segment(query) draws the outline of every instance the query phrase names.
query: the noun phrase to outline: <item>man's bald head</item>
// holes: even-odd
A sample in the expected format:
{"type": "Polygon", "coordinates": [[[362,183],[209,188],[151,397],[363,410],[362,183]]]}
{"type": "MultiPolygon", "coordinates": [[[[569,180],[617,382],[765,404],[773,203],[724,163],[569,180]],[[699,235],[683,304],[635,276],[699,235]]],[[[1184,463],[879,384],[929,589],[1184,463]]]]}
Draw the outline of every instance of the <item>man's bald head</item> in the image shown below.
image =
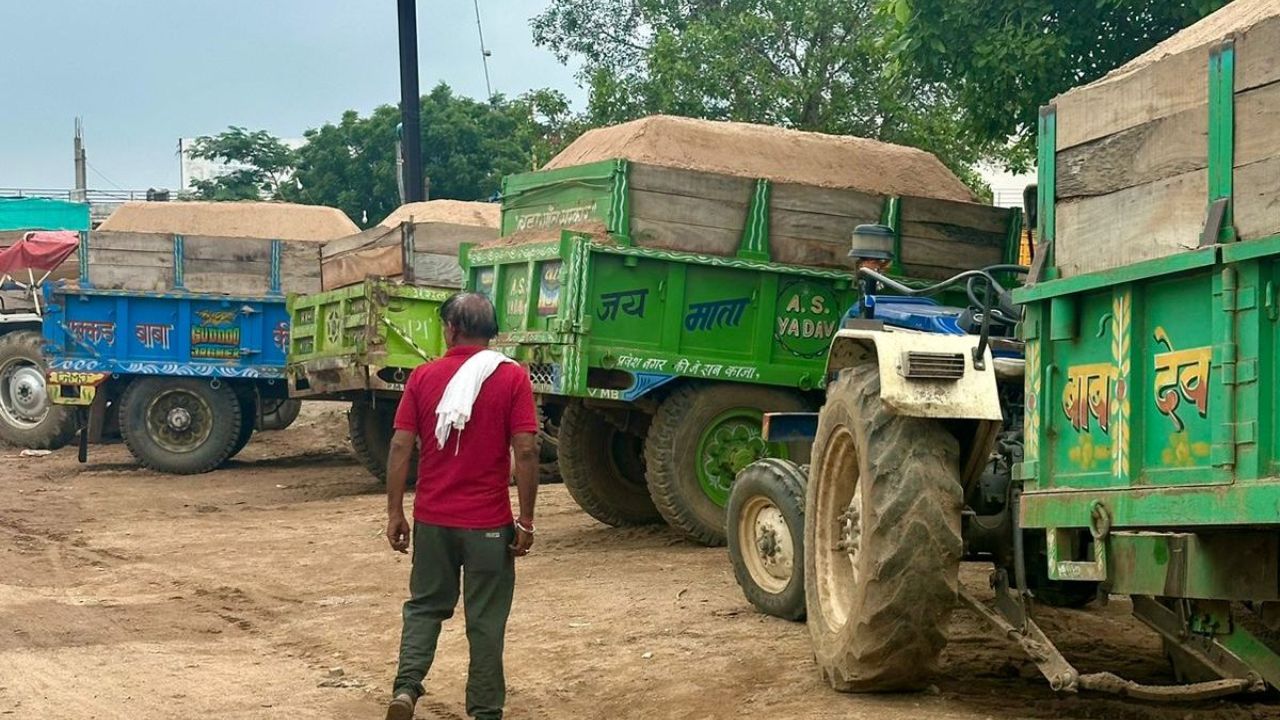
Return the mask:
{"type": "Polygon", "coordinates": [[[440,316],[447,330],[446,338],[452,346],[461,343],[474,344],[487,344],[498,332],[495,308],[488,298],[478,293],[463,292],[452,295],[440,308],[440,316]]]}

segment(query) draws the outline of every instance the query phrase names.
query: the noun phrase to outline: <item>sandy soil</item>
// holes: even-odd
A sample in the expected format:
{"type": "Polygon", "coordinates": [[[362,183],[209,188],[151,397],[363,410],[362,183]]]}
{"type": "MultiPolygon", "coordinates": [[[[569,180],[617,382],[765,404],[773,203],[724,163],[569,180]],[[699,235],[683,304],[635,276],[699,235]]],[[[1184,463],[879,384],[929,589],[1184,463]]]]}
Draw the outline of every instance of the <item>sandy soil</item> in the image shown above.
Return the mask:
{"type": "MultiPolygon", "coordinates": [[[[346,453],[340,411],[313,403],[293,429],[260,436],[227,468],[199,477],[171,477],[140,470],[120,445],[94,448],[88,466],[79,466],[71,448],[40,458],[22,458],[12,448],[0,451],[0,717],[77,719],[242,718],[380,718],[394,663],[409,560],[388,550],[382,535],[383,503],[378,487],[346,453]]],[[[1096,696],[1056,697],[1019,652],[963,612],[956,615],[937,685],[927,693],[893,696],[842,696],[828,690],[815,675],[804,626],[761,616],[744,603],[722,549],[693,548],[662,528],[618,531],[596,524],[576,508],[560,486],[550,486],[540,495],[540,545],[519,565],[520,581],[508,639],[509,713],[510,718],[873,718],[877,720],[1014,718],[1225,719],[1280,718],[1280,708],[1257,700],[1157,707],[1096,696]]],[[[1117,601],[1095,612],[1043,611],[1043,625],[1082,670],[1115,670],[1145,681],[1168,679],[1155,639],[1127,615],[1126,603],[1117,601]]],[[[466,648],[460,616],[447,625],[419,717],[462,718],[466,648]]],[[[966,584],[981,588],[985,574],[977,566],[965,569],[966,584]]]]}
{"type": "Polygon", "coordinates": [[[236,202],[175,201],[162,203],[152,202],[127,202],[116,209],[97,229],[104,231],[149,232],[226,237],[248,237],[306,241],[326,241],[356,233],[360,230],[342,211],[332,207],[286,203],[242,201],[236,202]]]}
{"type": "Polygon", "coordinates": [[[757,124],[713,121],[664,115],[655,115],[617,125],[589,130],[569,145],[542,168],[553,169],[618,158],[655,165],[830,188],[852,189],[874,194],[911,196],[974,202],[973,193],[933,155],[919,149],[862,138],[815,133],[757,124]]]}

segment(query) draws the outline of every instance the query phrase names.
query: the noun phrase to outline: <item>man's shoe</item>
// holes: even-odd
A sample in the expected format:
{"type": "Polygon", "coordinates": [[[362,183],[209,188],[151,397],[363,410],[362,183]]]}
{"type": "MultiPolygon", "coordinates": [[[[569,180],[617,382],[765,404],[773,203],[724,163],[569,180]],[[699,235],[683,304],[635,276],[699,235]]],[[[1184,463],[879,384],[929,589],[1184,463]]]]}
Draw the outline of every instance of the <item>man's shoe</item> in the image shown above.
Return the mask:
{"type": "Polygon", "coordinates": [[[386,720],[412,720],[416,701],[414,697],[407,693],[401,693],[396,695],[389,705],[386,716],[386,720]]]}

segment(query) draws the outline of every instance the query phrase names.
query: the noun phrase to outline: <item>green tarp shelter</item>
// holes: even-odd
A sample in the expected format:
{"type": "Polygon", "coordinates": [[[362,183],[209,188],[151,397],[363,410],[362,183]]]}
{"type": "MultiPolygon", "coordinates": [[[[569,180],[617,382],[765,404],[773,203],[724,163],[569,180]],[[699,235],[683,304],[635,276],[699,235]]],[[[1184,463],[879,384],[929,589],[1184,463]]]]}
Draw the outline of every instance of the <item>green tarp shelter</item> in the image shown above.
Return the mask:
{"type": "Polygon", "coordinates": [[[90,230],[90,209],[88,203],[77,203],[54,199],[22,197],[18,198],[0,198],[0,231],[37,230],[90,230]]]}

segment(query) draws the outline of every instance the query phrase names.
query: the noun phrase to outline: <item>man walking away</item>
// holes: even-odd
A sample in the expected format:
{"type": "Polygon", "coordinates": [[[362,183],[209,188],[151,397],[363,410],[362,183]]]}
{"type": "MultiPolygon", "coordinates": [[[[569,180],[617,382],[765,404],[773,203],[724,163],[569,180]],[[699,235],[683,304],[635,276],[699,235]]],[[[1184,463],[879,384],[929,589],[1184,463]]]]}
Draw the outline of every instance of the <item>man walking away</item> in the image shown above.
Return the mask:
{"type": "Polygon", "coordinates": [[[461,591],[470,655],[466,694],[467,714],[481,720],[501,718],[505,699],[503,664],[504,636],[515,585],[514,557],[526,555],[533,542],[533,516],[537,487],[537,418],[530,379],[522,367],[486,346],[497,333],[495,308],[482,294],[456,293],[439,310],[448,350],[442,358],[415,369],[408,381],[396,415],[388,463],[388,539],[394,551],[407,552],[411,531],[402,506],[411,456],[417,440],[419,453],[417,489],[413,508],[411,598],[403,605],[403,626],[398,670],[386,720],[410,720],[423,689],[422,683],[434,659],[442,622],[452,616],[461,591]],[[520,515],[514,523],[507,489],[514,456],[520,515]]]}

